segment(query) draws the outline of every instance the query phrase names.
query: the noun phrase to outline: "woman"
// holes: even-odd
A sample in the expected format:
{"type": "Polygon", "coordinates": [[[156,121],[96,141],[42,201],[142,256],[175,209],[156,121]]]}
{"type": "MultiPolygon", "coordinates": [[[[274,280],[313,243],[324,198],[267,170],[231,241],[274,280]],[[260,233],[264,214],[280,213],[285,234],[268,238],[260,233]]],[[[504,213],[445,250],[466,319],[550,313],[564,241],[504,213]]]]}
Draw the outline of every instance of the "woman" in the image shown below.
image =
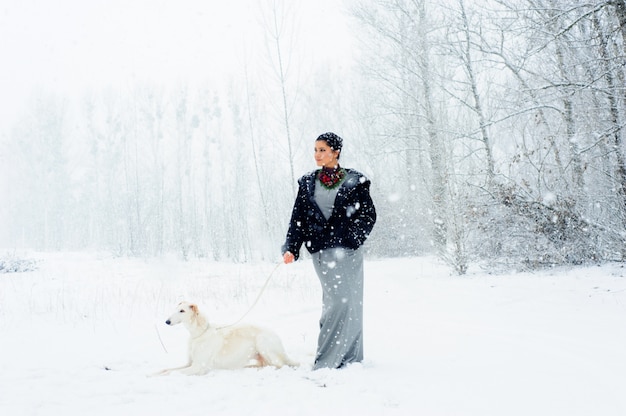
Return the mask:
{"type": "Polygon", "coordinates": [[[371,232],[376,220],[376,211],[369,192],[370,182],[365,176],[355,170],[340,167],[339,160],[342,147],[342,138],[331,132],[320,135],[315,142],[315,161],[320,168],[303,176],[298,180],[299,186],[285,242],[282,248],[284,263],[291,263],[299,258],[300,249],[303,244],[312,255],[314,267],[322,285],[323,303],[319,337],[314,369],[325,368],[340,368],[354,362],[362,362],[363,355],[363,254],[360,248],[371,232]]]}

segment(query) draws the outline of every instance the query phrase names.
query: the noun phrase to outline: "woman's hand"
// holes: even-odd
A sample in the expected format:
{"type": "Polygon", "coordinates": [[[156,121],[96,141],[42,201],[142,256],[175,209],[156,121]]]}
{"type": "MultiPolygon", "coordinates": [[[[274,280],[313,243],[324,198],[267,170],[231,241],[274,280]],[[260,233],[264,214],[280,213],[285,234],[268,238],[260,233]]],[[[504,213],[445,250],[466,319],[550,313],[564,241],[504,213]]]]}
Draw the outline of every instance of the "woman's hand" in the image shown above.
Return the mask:
{"type": "Polygon", "coordinates": [[[294,262],[295,258],[294,254],[292,254],[292,253],[288,251],[284,253],[283,258],[284,263],[287,264],[294,262]]]}

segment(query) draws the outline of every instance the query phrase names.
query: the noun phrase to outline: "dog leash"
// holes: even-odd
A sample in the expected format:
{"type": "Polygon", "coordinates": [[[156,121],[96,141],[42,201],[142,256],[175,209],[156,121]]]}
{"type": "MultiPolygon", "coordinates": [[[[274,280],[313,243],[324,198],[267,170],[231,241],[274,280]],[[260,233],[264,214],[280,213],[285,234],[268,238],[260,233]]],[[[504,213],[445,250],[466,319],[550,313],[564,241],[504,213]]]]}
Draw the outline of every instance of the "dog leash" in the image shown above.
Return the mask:
{"type": "MultiPolygon", "coordinates": [[[[260,299],[262,295],[266,289],[274,273],[282,263],[282,262],[277,263],[268,276],[265,281],[260,291],[252,305],[249,308],[238,320],[233,323],[223,326],[215,328],[217,329],[227,328],[233,326],[241,322],[251,311],[256,305],[260,299]]],[[[167,355],[168,351],[165,346],[161,337],[158,327],[155,322],[155,329],[158,338],[162,347],[167,355]]]]}
{"type": "Polygon", "coordinates": [[[252,304],[248,309],[238,320],[233,323],[216,328],[221,329],[230,327],[235,325],[241,322],[251,311],[257,304],[261,297],[265,291],[274,273],[283,262],[281,261],[276,264],[276,265],[269,274],[265,281],[265,282],[256,298],[252,304]]]}

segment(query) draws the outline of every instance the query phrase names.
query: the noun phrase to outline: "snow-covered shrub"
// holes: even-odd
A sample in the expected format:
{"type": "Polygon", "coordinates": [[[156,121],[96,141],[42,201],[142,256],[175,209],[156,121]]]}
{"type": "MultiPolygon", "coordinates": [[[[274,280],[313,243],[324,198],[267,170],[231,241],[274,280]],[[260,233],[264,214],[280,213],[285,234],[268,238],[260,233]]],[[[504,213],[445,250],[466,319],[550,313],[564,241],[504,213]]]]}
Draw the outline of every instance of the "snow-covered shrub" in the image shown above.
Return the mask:
{"type": "Polygon", "coordinates": [[[6,255],[0,258],[0,273],[12,273],[33,271],[38,268],[38,261],[33,259],[25,259],[17,258],[12,255],[6,255]]]}

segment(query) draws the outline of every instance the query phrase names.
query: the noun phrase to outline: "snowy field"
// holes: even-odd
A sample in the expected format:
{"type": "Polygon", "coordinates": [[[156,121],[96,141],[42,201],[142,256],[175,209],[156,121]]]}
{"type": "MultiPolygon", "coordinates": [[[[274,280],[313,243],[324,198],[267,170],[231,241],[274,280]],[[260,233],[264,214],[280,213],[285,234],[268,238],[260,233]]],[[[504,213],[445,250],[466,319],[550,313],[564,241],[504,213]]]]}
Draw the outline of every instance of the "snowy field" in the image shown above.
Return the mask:
{"type": "Polygon", "coordinates": [[[321,295],[310,259],[276,269],[261,299],[245,321],[264,325],[278,332],[290,356],[304,364],[300,368],[218,371],[202,376],[145,377],[163,368],[185,364],[187,332],[182,326],[168,327],[163,323],[181,299],[195,301],[216,325],[234,322],[249,309],[275,264],[266,263],[241,265],[195,261],[122,259],[92,254],[30,254],[40,260],[38,271],[0,274],[0,416],[37,415],[339,415],[622,416],[626,414],[626,271],[621,264],[492,276],[475,269],[465,277],[451,276],[447,268],[431,258],[392,260],[366,260],[365,346],[366,362],[341,370],[310,371],[316,342],[321,295]]]}

